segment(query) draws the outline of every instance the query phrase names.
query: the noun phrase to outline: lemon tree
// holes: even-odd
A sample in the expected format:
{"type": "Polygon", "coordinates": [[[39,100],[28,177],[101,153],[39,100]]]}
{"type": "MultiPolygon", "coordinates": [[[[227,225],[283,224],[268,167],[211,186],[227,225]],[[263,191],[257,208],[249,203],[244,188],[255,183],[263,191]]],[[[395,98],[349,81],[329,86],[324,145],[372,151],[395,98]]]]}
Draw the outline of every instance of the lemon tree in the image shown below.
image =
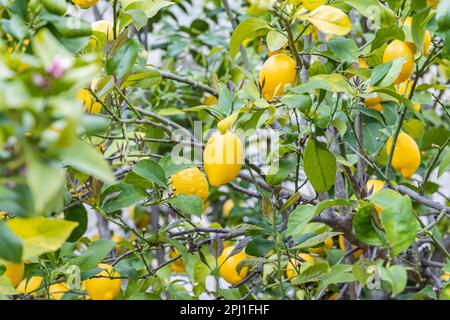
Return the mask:
{"type": "Polygon", "coordinates": [[[450,249],[450,133],[449,92],[450,7],[447,1],[331,0],[327,1],[129,0],[13,0],[0,2],[0,299],[93,300],[242,299],[260,300],[273,299],[343,300],[376,299],[449,299],[450,249]]]}

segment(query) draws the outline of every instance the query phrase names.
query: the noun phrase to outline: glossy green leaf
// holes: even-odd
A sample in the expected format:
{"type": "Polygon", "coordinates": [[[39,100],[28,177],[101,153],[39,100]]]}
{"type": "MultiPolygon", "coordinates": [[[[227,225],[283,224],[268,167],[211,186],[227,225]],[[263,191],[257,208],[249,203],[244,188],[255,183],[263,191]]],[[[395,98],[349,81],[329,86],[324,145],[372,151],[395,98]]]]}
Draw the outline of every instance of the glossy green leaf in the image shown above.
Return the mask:
{"type": "Polygon", "coordinates": [[[416,238],[418,230],[418,223],[412,209],[411,199],[407,196],[403,196],[393,190],[387,189],[383,189],[383,190],[370,196],[369,199],[374,203],[382,208],[381,215],[381,219],[386,235],[386,239],[390,247],[392,255],[396,255],[409,248],[416,238]]]}
{"type": "Polygon", "coordinates": [[[246,39],[251,39],[255,37],[265,35],[271,28],[269,24],[265,21],[258,18],[252,17],[245,20],[238,25],[234,31],[231,37],[230,42],[230,54],[232,58],[235,58],[238,52],[240,46],[242,42],[246,39]]]}
{"type": "Polygon", "coordinates": [[[22,259],[23,248],[21,239],[10,230],[6,223],[0,221],[0,258],[14,263],[21,263],[22,259]]]}
{"type": "Polygon", "coordinates": [[[336,157],[322,144],[314,139],[310,139],[307,144],[304,154],[304,169],[307,176],[314,189],[318,192],[327,192],[333,185],[336,178],[336,157]]]}

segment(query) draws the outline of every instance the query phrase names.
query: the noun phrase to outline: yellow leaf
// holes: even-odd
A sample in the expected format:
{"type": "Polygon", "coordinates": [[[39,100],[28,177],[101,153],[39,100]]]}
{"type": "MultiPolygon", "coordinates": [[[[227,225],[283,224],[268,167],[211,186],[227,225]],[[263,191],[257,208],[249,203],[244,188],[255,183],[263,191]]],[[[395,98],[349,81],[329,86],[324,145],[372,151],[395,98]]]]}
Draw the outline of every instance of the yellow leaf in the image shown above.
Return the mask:
{"type": "Polygon", "coordinates": [[[311,11],[322,5],[323,5],[328,1],[324,0],[304,0],[299,2],[302,2],[302,6],[306,9],[310,11],[311,11]]]}
{"type": "Polygon", "coordinates": [[[348,34],[351,30],[351,23],[349,17],[341,10],[337,8],[327,5],[323,5],[308,14],[303,15],[299,16],[300,19],[304,19],[309,21],[319,30],[324,33],[338,35],[342,36],[348,34]]]}
{"type": "Polygon", "coordinates": [[[50,219],[43,217],[38,217],[36,218],[15,218],[10,220],[7,224],[11,231],[21,239],[23,243],[23,254],[22,259],[26,259],[49,252],[53,252],[59,249],[64,242],[69,236],[78,223],[64,220],[50,219]]]}

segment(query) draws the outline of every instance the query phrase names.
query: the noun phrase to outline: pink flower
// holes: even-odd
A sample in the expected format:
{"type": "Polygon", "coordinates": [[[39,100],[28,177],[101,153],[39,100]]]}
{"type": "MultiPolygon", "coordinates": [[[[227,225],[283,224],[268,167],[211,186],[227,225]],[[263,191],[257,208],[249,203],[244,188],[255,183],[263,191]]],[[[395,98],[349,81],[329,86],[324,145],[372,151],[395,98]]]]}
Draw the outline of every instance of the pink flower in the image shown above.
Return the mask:
{"type": "Polygon", "coordinates": [[[52,65],[46,68],[46,70],[52,77],[57,79],[58,78],[62,77],[64,73],[71,65],[71,59],[62,57],[56,56],[54,60],[52,65]]]}

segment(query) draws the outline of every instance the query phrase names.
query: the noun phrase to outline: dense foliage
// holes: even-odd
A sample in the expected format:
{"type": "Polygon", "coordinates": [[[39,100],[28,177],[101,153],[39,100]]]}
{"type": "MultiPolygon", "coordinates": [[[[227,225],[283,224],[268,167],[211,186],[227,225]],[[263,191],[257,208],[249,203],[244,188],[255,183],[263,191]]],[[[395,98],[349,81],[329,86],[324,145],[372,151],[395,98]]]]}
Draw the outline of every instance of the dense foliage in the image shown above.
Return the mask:
{"type": "Polygon", "coordinates": [[[450,0],[426,0],[313,0],[186,1],[134,0],[0,0],[0,298],[9,299],[450,299],[450,198],[449,98],[450,0]]]}

